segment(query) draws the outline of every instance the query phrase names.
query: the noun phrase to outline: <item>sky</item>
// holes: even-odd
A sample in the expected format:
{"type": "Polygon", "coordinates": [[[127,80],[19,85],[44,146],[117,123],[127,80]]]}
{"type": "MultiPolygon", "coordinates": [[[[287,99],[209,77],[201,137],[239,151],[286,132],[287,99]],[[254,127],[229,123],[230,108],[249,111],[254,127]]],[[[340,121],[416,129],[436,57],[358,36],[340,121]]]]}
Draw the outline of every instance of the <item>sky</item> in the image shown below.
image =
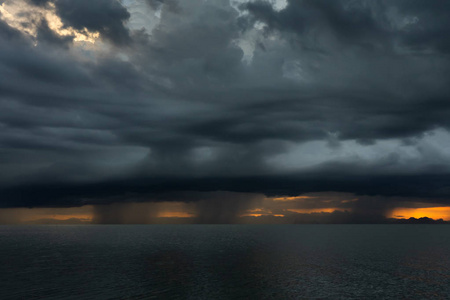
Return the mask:
{"type": "Polygon", "coordinates": [[[0,0],[0,223],[322,223],[366,223],[422,217],[450,220],[450,18],[450,4],[445,1],[391,0],[189,0],[0,0]]]}

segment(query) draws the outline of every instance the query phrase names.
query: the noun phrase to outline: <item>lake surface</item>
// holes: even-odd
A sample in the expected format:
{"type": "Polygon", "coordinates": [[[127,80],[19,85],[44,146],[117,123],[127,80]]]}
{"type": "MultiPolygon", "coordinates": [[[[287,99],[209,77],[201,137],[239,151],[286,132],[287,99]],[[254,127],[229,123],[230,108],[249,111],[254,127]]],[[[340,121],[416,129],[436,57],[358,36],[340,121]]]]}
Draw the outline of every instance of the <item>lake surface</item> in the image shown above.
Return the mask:
{"type": "Polygon", "coordinates": [[[450,299],[450,226],[445,225],[94,225],[90,226],[0,226],[0,299],[431,299],[450,299]]]}

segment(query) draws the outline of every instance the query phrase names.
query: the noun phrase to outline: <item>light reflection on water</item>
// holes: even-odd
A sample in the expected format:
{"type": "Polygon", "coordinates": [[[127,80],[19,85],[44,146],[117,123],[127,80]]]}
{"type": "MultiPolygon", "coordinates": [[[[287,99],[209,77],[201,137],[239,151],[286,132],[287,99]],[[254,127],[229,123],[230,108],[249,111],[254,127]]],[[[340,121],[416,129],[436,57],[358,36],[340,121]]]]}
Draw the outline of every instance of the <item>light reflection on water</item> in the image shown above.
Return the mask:
{"type": "Polygon", "coordinates": [[[450,298],[450,226],[442,225],[189,225],[115,225],[95,226],[0,226],[0,299],[231,299],[300,299],[304,298],[335,299],[373,299],[450,298]]]}

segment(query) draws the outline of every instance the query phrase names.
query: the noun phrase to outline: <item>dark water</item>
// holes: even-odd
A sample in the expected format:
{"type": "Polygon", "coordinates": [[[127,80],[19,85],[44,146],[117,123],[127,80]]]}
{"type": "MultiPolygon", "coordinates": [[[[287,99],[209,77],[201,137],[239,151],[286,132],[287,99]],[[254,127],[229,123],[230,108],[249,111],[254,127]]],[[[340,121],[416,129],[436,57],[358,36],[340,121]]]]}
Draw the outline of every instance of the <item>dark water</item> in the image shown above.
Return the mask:
{"type": "Polygon", "coordinates": [[[442,225],[283,225],[279,226],[243,225],[164,225],[132,226],[0,226],[0,299],[305,299],[450,299],[450,226],[442,225]]]}

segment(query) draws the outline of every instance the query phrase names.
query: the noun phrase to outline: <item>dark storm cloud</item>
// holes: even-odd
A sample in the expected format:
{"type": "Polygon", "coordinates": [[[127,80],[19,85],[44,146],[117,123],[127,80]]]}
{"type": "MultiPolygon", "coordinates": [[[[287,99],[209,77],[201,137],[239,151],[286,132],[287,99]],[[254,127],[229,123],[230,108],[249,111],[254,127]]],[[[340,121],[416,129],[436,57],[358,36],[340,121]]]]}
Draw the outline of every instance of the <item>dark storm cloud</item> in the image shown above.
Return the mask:
{"type": "Polygon", "coordinates": [[[318,79],[326,84],[315,94],[321,94],[321,100],[303,101],[294,100],[286,106],[278,105],[278,109],[298,111],[292,104],[306,108],[309,115],[314,114],[314,121],[319,121],[323,129],[333,129],[341,133],[341,138],[364,140],[378,138],[413,136],[437,126],[449,126],[445,116],[449,110],[448,101],[444,100],[449,91],[444,79],[448,71],[449,61],[439,54],[443,47],[436,44],[449,28],[447,18],[433,17],[433,11],[448,12],[449,8],[435,2],[421,5],[415,2],[410,9],[408,2],[360,1],[289,1],[287,8],[278,12],[266,2],[252,2],[243,6],[251,15],[250,20],[265,22],[267,30],[274,30],[292,43],[293,47],[302,52],[310,61],[304,62],[306,68],[313,63],[318,79]],[[440,60],[438,64],[431,63],[432,60],[440,60]],[[409,94],[401,91],[415,91],[409,94]],[[429,37],[428,43],[423,37],[429,37]],[[353,119],[346,119],[350,114],[353,119]]]}
{"type": "MultiPolygon", "coordinates": [[[[192,1],[135,1],[133,5],[115,1],[54,1],[57,13],[66,27],[101,33],[103,44],[80,47],[71,35],[63,37],[50,29],[47,21],[26,26],[38,26],[35,40],[0,20],[0,205],[4,207],[71,206],[127,201],[160,201],[156,194],[174,191],[228,191],[258,193],[274,196],[330,191],[379,196],[375,204],[361,199],[360,214],[381,216],[390,205],[386,197],[422,197],[429,201],[447,204],[450,197],[448,181],[450,162],[445,152],[450,109],[448,76],[450,72],[447,37],[450,26],[447,15],[450,10],[442,1],[289,1],[286,8],[277,10],[266,2],[255,1],[233,8],[228,2],[192,1]],[[138,18],[152,21],[155,27],[150,28],[138,18]],[[144,19],[141,10],[145,8],[151,11],[144,19]],[[137,21],[136,29],[129,27],[137,21]]],[[[210,222],[211,218],[231,220],[246,207],[245,201],[219,198],[216,202],[195,198],[204,209],[198,222],[210,222]]],[[[44,9],[48,1],[30,1],[44,9]]],[[[106,219],[115,214],[106,211],[106,219]]]]}
{"type": "Polygon", "coordinates": [[[431,1],[427,3],[419,1],[400,1],[397,3],[392,4],[400,11],[411,14],[416,16],[418,20],[424,20],[421,23],[420,30],[409,32],[401,37],[402,41],[413,49],[421,50],[432,49],[444,53],[448,53],[450,50],[450,42],[444,37],[450,33],[450,21],[447,14],[450,9],[450,4],[443,1],[431,1]]]}
{"type": "Polygon", "coordinates": [[[31,3],[37,6],[43,6],[47,5],[50,1],[51,0],[27,0],[31,3]]]}
{"type": "Polygon", "coordinates": [[[242,6],[246,9],[258,20],[265,22],[271,29],[275,29],[281,31],[291,31],[301,36],[310,34],[314,30],[328,30],[338,38],[346,42],[356,42],[362,44],[371,40],[382,41],[388,38],[386,32],[374,18],[373,12],[381,5],[380,1],[372,1],[373,3],[365,1],[333,1],[317,0],[297,1],[293,0],[288,2],[288,7],[278,12],[267,2],[251,2],[242,6]]]}
{"type": "Polygon", "coordinates": [[[130,16],[126,8],[121,5],[119,1],[113,0],[100,0],[96,1],[82,0],[78,1],[66,0],[56,0],[55,4],[57,12],[65,24],[67,26],[71,26],[76,29],[82,30],[86,28],[90,31],[98,32],[104,37],[112,41],[113,43],[123,45],[130,42],[129,30],[124,26],[124,22],[128,20],[130,16]]]}
{"type": "Polygon", "coordinates": [[[44,18],[39,25],[38,27],[37,36],[37,41],[40,42],[48,43],[53,45],[58,46],[68,47],[71,42],[72,42],[74,37],[72,36],[61,37],[51,30],[48,25],[47,21],[44,18]]]}
{"type": "Polygon", "coordinates": [[[340,0],[336,1],[314,0],[301,1],[289,0],[287,8],[278,12],[268,2],[262,1],[251,2],[242,6],[249,11],[255,19],[265,22],[269,28],[285,32],[293,32],[302,37],[310,36],[315,31],[329,32],[344,43],[350,43],[365,47],[371,47],[375,50],[392,51],[395,42],[400,42],[414,50],[425,50],[430,49],[442,52],[448,52],[448,39],[444,38],[449,31],[450,23],[447,16],[450,5],[442,1],[390,1],[358,1],[340,0]]]}
{"type": "Polygon", "coordinates": [[[6,23],[4,21],[0,20],[0,37],[1,37],[3,41],[18,41],[16,40],[22,37],[22,36],[20,32],[12,28],[6,23]]]}
{"type": "MultiPolygon", "coordinates": [[[[449,175],[419,175],[413,176],[348,176],[338,179],[316,177],[312,178],[285,176],[240,177],[232,178],[184,178],[176,179],[164,177],[156,178],[117,180],[110,180],[101,182],[70,184],[53,179],[51,185],[44,182],[5,188],[1,190],[2,203],[3,207],[68,206],[79,206],[87,204],[107,204],[119,201],[133,201],[137,202],[148,201],[204,201],[208,199],[220,198],[213,195],[203,194],[195,194],[196,191],[231,191],[247,193],[262,193],[268,196],[281,196],[286,195],[293,196],[320,191],[330,191],[360,195],[370,195],[378,198],[365,198],[356,205],[342,206],[341,208],[355,208],[359,211],[364,213],[374,207],[377,214],[389,207],[388,199],[378,195],[405,198],[401,201],[417,202],[419,198],[426,202],[440,203],[444,205],[449,204],[450,192],[449,175]],[[177,192],[171,196],[170,192],[177,192]]],[[[317,208],[311,205],[306,205],[302,202],[302,208],[317,208]]],[[[80,170],[82,174],[93,170],[80,170]]],[[[234,200],[229,196],[225,202],[234,200]]],[[[51,178],[42,178],[47,182],[51,178]]],[[[64,166],[64,170],[72,166],[64,166]]],[[[244,196],[239,195],[239,200],[244,196]]],[[[318,204],[318,208],[323,207],[318,204]]]]}

